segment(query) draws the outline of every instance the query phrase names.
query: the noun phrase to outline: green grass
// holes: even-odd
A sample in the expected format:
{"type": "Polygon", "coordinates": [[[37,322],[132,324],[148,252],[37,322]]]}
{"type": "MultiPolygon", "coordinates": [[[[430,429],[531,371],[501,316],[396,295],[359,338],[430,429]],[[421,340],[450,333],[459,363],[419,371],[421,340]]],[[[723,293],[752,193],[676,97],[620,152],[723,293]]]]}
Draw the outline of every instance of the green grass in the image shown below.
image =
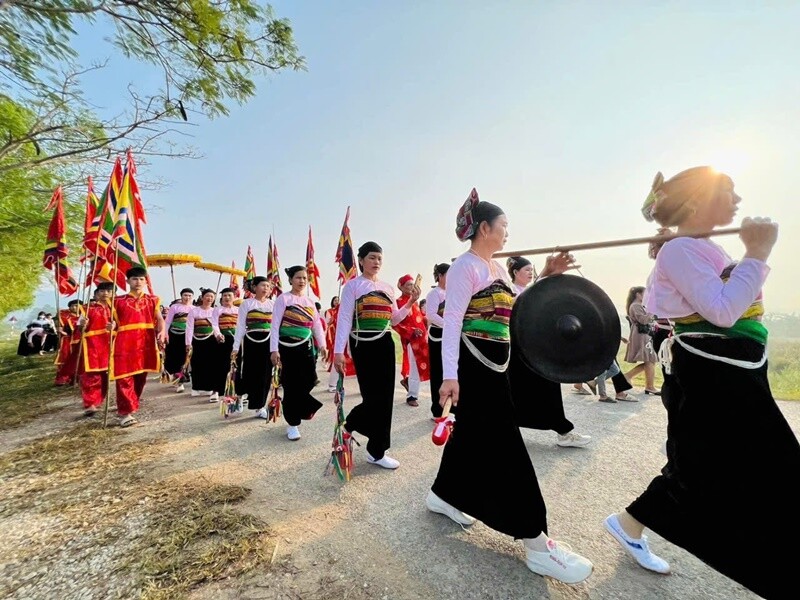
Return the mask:
{"type": "Polygon", "coordinates": [[[18,426],[42,414],[59,410],[64,406],[60,400],[79,394],[79,390],[68,386],[58,388],[54,387],[55,368],[53,364],[54,354],[48,354],[43,356],[35,355],[24,357],[16,355],[17,341],[0,341],[0,430],[18,426]]]}
{"type": "MultiPolygon", "coordinates": [[[[800,400],[800,339],[770,339],[768,346],[769,379],[772,392],[774,397],[781,400],[800,400]]],[[[625,350],[626,346],[623,344],[618,355],[618,362],[623,372],[627,372],[634,365],[624,362],[625,350]]],[[[644,374],[640,374],[632,380],[633,385],[644,388],[645,383],[644,374]]],[[[663,379],[660,368],[656,368],[656,386],[660,389],[663,379]]]]}

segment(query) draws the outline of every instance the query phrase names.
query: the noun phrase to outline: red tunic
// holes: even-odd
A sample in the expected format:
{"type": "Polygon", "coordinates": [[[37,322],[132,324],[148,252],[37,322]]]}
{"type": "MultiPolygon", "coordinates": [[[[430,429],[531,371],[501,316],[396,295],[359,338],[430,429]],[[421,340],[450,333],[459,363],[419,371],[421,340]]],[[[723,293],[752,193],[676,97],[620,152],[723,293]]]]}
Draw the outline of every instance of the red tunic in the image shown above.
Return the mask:
{"type": "MultiPolygon", "coordinates": [[[[334,347],[336,335],[336,326],[338,315],[339,305],[326,311],[326,317],[330,320],[326,329],[326,343],[328,354],[328,371],[332,371],[334,358],[334,347]]],[[[355,367],[346,347],[345,349],[345,376],[352,376],[356,374],[355,367]]]]}
{"type": "Polygon", "coordinates": [[[80,371],[88,373],[99,372],[105,373],[108,368],[110,345],[110,335],[106,328],[111,319],[111,307],[109,303],[92,302],[87,311],[87,322],[83,333],[82,356],[80,371]]]}
{"type": "MultiPolygon", "coordinates": [[[[428,381],[430,377],[429,353],[427,337],[427,331],[423,314],[418,304],[414,304],[406,318],[393,328],[399,334],[403,351],[403,362],[400,375],[407,377],[410,371],[407,352],[409,343],[414,354],[420,381],[428,381]],[[414,331],[420,331],[422,335],[414,337],[414,331]]],[[[411,298],[407,295],[402,295],[397,300],[398,308],[402,308],[411,298]]]]}
{"type": "Polygon", "coordinates": [[[113,318],[116,324],[111,361],[111,380],[119,379],[146,372],[160,372],[160,356],[157,345],[155,326],[158,320],[160,302],[158,297],[146,294],[136,297],[130,294],[114,299],[113,318]]]}
{"type": "Polygon", "coordinates": [[[73,313],[67,309],[59,311],[58,319],[60,327],[66,335],[59,335],[59,347],[55,362],[56,365],[62,365],[70,362],[73,352],[78,348],[73,346],[79,343],[80,339],[80,334],[76,327],[79,315],[73,313]]]}

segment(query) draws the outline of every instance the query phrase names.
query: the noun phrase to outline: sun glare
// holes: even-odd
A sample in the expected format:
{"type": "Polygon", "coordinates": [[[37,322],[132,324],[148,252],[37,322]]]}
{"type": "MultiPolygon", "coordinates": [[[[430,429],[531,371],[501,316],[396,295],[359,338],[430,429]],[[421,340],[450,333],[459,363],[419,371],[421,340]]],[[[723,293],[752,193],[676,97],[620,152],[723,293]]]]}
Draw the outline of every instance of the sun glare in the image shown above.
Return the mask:
{"type": "Polygon", "coordinates": [[[741,176],[749,167],[751,163],[751,157],[749,153],[739,148],[724,148],[710,154],[708,164],[717,171],[734,177],[741,176]]]}

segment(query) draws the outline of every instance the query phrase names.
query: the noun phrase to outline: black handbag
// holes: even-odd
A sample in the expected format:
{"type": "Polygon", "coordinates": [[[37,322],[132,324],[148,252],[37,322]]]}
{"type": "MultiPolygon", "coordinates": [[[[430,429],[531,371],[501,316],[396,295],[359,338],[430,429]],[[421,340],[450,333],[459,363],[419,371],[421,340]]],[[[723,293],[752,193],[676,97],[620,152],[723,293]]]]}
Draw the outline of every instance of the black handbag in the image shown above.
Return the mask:
{"type": "Polygon", "coordinates": [[[639,322],[636,322],[636,326],[637,330],[640,334],[644,334],[652,336],[655,332],[654,324],[651,323],[643,324],[639,322]]]}

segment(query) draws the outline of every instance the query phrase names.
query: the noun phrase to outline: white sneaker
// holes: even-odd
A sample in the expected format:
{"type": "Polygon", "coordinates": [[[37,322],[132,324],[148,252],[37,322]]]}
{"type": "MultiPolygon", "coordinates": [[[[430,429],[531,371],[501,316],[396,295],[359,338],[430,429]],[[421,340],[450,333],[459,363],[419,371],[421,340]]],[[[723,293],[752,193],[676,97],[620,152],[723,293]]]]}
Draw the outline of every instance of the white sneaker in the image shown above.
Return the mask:
{"type": "Polygon", "coordinates": [[[566,434],[562,435],[559,434],[557,440],[557,445],[561,447],[585,447],[591,440],[591,436],[576,433],[571,431],[566,434]]]}
{"type": "Polygon", "coordinates": [[[382,467],[386,469],[397,469],[400,464],[397,460],[392,458],[386,454],[379,460],[374,459],[371,455],[367,454],[367,462],[382,467]]]}
{"type": "Polygon", "coordinates": [[[443,514],[462,526],[469,526],[475,523],[476,519],[462,512],[440,498],[434,492],[429,491],[426,500],[426,505],[429,510],[436,513],[443,514]]]}
{"type": "Polygon", "coordinates": [[[198,390],[192,389],[191,392],[191,396],[194,397],[200,396],[202,393],[202,392],[198,390]]]}
{"type": "Polygon", "coordinates": [[[176,393],[180,393],[185,391],[185,387],[184,384],[180,384],[175,388],[176,393]]]}
{"type": "Polygon", "coordinates": [[[337,390],[338,389],[334,386],[328,386],[327,391],[330,393],[335,393],[337,390]]]}
{"type": "Polygon", "coordinates": [[[287,438],[292,441],[300,440],[301,434],[299,430],[298,426],[287,426],[287,438]]]}
{"type": "Polygon", "coordinates": [[[208,403],[215,403],[219,401],[219,396],[218,392],[213,392],[209,397],[208,403]]]}
{"type": "Polygon", "coordinates": [[[567,545],[559,543],[549,538],[547,544],[548,552],[539,552],[531,550],[526,547],[526,565],[532,572],[544,576],[549,576],[568,584],[576,584],[583,581],[589,577],[593,570],[593,564],[588,559],[573,552],[567,545]]]}
{"type": "Polygon", "coordinates": [[[266,408],[264,407],[263,407],[257,411],[254,416],[257,418],[268,419],[268,413],[266,408]]]}
{"type": "Polygon", "coordinates": [[[604,520],[605,528],[618,542],[637,562],[641,566],[646,569],[662,574],[670,574],[670,566],[665,560],[652,553],[649,549],[647,541],[647,536],[643,535],[640,539],[635,539],[630,537],[625,533],[620,524],[615,514],[608,517],[604,520]]]}

